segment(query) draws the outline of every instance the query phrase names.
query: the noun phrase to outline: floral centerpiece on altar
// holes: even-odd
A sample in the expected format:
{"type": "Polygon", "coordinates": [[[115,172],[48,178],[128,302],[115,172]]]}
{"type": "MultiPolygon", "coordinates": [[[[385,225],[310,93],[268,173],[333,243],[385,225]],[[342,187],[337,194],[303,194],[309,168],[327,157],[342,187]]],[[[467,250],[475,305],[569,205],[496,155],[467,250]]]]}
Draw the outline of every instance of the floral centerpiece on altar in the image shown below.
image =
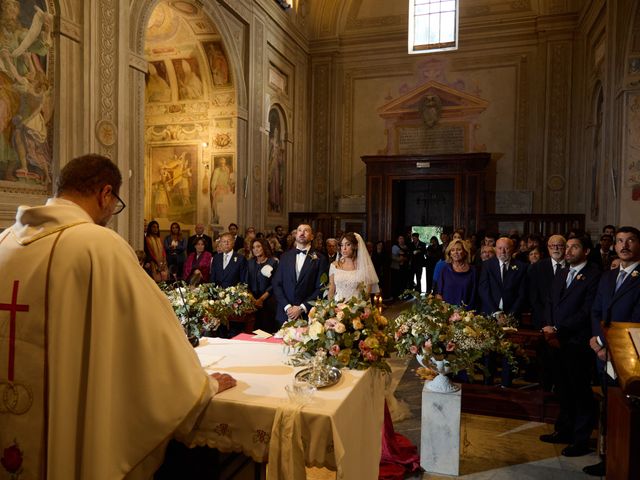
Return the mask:
{"type": "Polygon", "coordinates": [[[320,349],[326,351],[326,364],[340,368],[363,369],[376,367],[390,372],[390,368],[385,360],[395,348],[389,322],[368,300],[353,297],[349,300],[338,302],[334,300],[322,299],[316,301],[313,308],[309,311],[308,320],[300,319],[285,322],[277,335],[296,352],[292,359],[294,365],[307,364],[320,349]]]}
{"type": "Polygon", "coordinates": [[[516,364],[513,353],[513,345],[506,339],[503,329],[494,318],[480,315],[457,306],[453,306],[434,296],[420,297],[415,293],[416,301],[410,309],[403,312],[396,318],[393,324],[398,355],[422,355],[435,367],[437,362],[444,361],[450,373],[455,374],[465,369],[471,373],[475,368],[486,369],[478,362],[487,352],[496,352],[506,356],[511,366],[516,364]]]}
{"type": "Polygon", "coordinates": [[[244,285],[240,285],[226,288],[218,287],[212,284],[202,284],[191,288],[181,281],[178,286],[166,284],[163,289],[186,332],[187,336],[200,338],[203,333],[216,330],[221,323],[227,325],[231,316],[240,316],[255,310],[255,300],[244,285]]]}
{"type": "Polygon", "coordinates": [[[183,283],[178,286],[165,286],[163,290],[167,296],[171,304],[176,315],[185,329],[187,336],[192,337],[200,338],[203,333],[216,330],[225,317],[219,315],[216,303],[211,297],[208,289],[206,285],[202,285],[194,287],[189,287],[183,283]]]}

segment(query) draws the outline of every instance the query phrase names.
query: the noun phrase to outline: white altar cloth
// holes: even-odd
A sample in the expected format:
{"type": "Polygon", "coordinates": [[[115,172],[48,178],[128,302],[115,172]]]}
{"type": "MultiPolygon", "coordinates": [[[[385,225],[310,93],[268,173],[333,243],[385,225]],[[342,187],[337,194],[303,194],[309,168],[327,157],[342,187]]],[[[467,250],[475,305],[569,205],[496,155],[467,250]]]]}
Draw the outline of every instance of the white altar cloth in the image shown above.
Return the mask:
{"type": "MultiPolygon", "coordinates": [[[[268,461],[269,446],[274,418],[278,407],[290,405],[284,386],[291,383],[298,368],[285,364],[287,357],[284,346],[280,344],[208,338],[205,345],[197,348],[196,352],[206,360],[213,356],[220,358],[206,371],[228,373],[237,379],[237,386],[215,396],[192,434],[181,440],[191,446],[205,445],[227,452],[241,452],[259,462],[268,461]]],[[[317,391],[311,403],[302,408],[302,442],[306,466],[320,466],[337,470],[337,479],[352,480],[374,480],[378,478],[384,401],[384,378],[383,373],[370,369],[365,371],[343,370],[341,380],[337,385],[317,391]]],[[[289,446],[280,444],[282,450],[289,446]]]]}

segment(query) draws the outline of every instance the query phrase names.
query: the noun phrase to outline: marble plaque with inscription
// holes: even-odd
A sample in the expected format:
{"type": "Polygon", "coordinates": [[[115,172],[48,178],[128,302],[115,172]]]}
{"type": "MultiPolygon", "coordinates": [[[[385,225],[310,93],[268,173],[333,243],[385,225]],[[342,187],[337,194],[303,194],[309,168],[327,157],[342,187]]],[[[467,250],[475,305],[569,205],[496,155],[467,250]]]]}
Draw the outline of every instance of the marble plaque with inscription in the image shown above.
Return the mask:
{"type": "Polygon", "coordinates": [[[427,128],[424,126],[410,126],[396,127],[397,136],[398,154],[431,154],[454,153],[464,153],[465,149],[465,129],[463,125],[439,125],[432,128],[427,128]]]}

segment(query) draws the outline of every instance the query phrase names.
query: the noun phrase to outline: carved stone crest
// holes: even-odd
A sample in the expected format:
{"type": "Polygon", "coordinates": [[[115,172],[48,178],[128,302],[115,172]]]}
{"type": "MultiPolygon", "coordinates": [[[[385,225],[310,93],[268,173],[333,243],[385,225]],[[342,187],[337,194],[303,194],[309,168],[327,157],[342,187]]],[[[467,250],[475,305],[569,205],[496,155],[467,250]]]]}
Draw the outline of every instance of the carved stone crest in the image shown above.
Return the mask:
{"type": "Polygon", "coordinates": [[[442,110],[442,102],[439,96],[435,95],[426,95],[422,101],[420,105],[420,113],[423,120],[427,128],[431,128],[435,126],[438,122],[441,116],[442,110]]]}

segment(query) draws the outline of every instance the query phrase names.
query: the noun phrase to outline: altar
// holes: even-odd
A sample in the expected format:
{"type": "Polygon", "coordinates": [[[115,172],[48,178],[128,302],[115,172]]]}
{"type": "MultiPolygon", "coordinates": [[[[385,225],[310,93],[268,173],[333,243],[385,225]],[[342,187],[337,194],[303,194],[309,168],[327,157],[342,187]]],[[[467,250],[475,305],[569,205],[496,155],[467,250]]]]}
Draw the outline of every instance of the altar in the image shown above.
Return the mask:
{"type": "Polygon", "coordinates": [[[289,431],[290,419],[297,414],[295,406],[288,399],[284,386],[292,383],[295,373],[302,368],[287,365],[286,347],[280,343],[231,340],[216,338],[207,338],[203,345],[195,349],[207,372],[218,372],[230,374],[237,380],[237,386],[215,396],[189,437],[179,439],[190,446],[207,446],[225,452],[240,452],[258,462],[269,462],[269,452],[279,452],[282,459],[299,445],[303,453],[305,465],[323,467],[336,470],[338,479],[378,479],[384,400],[384,375],[374,369],[361,371],[343,370],[341,379],[336,385],[316,392],[311,403],[299,409],[299,427],[289,431]],[[295,438],[287,438],[292,431],[295,438]]]}

